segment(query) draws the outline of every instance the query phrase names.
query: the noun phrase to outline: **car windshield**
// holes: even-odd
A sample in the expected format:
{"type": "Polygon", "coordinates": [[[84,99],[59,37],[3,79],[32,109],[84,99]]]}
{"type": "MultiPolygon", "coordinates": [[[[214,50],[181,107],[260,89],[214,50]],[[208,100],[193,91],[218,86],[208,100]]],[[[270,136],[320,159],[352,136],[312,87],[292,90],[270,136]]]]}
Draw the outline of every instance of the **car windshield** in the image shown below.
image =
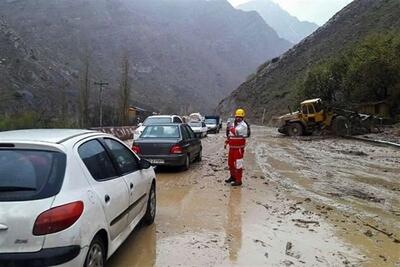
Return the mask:
{"type": "Polygon", "coordinates": [[[206,119],[205,122],[207,124],[217,124],[217,123],[216,119],[206,119]]]}
{"type": "Polygon", "coordinates": [[[65,155],[57,152],[13,149],[14,150],[0,150],[0,201],[24,200],[44,198],[54,195],[59,191],[65,171],[65,155]]]}
{"type": "Polygon", "coordinates": [[[194,127],[202,127],[202,126],[201,122],[189,122],[189,126],[194,127]]]}
{"type": "Polygon", "coordinates": [[[146,119],[143,124],[144,126],[160,124],[171,123],[171,121],[172,121],[170,117],[150,117],[146,119]]]}
{"type": "Polygon", "coordinates": [[[147,126],[140,137],[143,138],[179,138],[180,136],[178,126],[173,125],[169,126],[155,125],[151,125],[153,126],[147,126]]]}

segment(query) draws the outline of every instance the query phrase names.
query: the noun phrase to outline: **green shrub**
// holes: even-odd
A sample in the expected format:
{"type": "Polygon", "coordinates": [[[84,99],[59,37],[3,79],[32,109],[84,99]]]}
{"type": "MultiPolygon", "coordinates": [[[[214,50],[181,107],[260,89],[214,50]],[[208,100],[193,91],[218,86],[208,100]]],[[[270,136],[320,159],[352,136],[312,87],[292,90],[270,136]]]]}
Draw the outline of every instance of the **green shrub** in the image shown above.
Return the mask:
{"type": "Polygon", "coordinates": [[[70,119],[52,118],[43,116],[37,112],[34,111],[24,112],[11,115],[6,115],[0,116],[0,131],[20,129],[41,128],[75,128],[79,125],[74,120],[70,119]]]}
{"type": "Polygon", "coordinates": [[[299,99],[320,97],[327,102],[343,105],[354,104],[365,102],[388,100],[393,110],[400,104],[400,38],[398,34],[392,33],[382,33],[371,35],[341,54],[322,63],[312,68],[307,75],[299,87],[299,99]]]}

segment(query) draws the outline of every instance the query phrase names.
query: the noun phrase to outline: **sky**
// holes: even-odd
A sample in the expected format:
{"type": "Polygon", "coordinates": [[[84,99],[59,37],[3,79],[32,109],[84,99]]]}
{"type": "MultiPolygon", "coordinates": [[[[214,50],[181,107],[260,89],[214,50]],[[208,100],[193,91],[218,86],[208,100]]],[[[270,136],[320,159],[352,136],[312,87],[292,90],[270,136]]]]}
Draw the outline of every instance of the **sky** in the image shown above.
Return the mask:
{"type": "MultiPolygon", "coordinates": [[[[352,1],[353,0],[272,0],[280,5],[284,9],[301,20],[305,20],[317,23],[317,24],[322,25],[326,22],[335,14],[352,1]]],[[[250,1],[248,0],[227,0],[234,6],[250,1]]]]}

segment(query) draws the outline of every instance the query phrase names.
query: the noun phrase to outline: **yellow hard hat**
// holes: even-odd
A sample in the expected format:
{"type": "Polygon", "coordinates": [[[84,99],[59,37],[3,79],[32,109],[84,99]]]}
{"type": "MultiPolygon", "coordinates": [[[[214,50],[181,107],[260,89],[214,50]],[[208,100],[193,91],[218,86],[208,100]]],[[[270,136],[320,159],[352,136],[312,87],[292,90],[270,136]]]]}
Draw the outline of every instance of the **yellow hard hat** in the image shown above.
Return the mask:
{"type": "Polygon", "coordinates": [[[235,117],[243,117],[241,118],[245,117],[245,111],[243,109],[239,108],[240,109],[237,109],[235,113],[235,117]]]}

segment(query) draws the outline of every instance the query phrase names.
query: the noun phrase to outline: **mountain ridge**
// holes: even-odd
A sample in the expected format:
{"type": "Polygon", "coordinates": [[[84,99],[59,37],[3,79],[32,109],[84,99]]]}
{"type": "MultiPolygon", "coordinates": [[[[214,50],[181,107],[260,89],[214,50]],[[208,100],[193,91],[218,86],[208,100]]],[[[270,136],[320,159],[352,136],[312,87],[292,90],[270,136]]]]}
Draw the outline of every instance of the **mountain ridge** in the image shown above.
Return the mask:
{"type": "Polygon", "coordinates": [[[277,32],[279,36],[291,42],[296,44],[316,30],[319,26],[315,23],[307,21],[301,21],[296,17],[290,14],[276,3],[269,0],[253,0],[246,3],[240,5],[235,8],[237,8],[246,11],[257,11],[266,22],[269,25],[277,32]]]}
{"type": "MultiPolygon", "coordinates": [[[[76,101],[78,93],[79,83],[78,79],[84,58],[89,57],[92,75],[92,81],[100,79],[109,81],[110,85],[105,94],[106,99],[111,101],[117,98],[121,60],[126,55],[129,59],[133,70],[130,74],[133,86],[131,99],[166,113],[178,113],[183,105],[204,111],[212,109],[222,97],[230,92],[252,71],[266,58],[273,58],[289,48],[291,44],[277,35],[275,31],[266,24],[259,15],[236,10],[226,0],[212,1],[197,0],[185,1],[177,0],[169,1],[147,0],[62,0],[56,1],[34,0],[14,0],[0,2],[0,14],[15,32],[34,50],[40,51],[40,59],[63,73],[67,73],[68,86],[67,91],[71,93],[71,102],[76,101]]],[[[23,85],[19,85],[14,90],[29,86],[29,79],[23,85]]],[[[53,93],[57,93],[59,85],[52,85],[53,93]]],[[[11,73],[7,79],[16,79],[11,73]]],[[[13,87],[1,89],[6,91],[13,87]]]]}
{"type": "Polygon", "coordinates": [[[400,21],[396,18],[400,17],[400,2],[395,0],[355,0],[339,12],[322,27],[278,58],[266,62],[258,68],[258,71],[242,84],[229,96],[221,101],[216,111],[227,116],[238,106],[245,108],[251,120],[259,122],[264,115],[267,122],[273,116],[287,112],[287,106],[297,105],[297,92],[298,82],[302,80],[314,65],[333,56],[372,33],[400,29],[400,21]]]}

